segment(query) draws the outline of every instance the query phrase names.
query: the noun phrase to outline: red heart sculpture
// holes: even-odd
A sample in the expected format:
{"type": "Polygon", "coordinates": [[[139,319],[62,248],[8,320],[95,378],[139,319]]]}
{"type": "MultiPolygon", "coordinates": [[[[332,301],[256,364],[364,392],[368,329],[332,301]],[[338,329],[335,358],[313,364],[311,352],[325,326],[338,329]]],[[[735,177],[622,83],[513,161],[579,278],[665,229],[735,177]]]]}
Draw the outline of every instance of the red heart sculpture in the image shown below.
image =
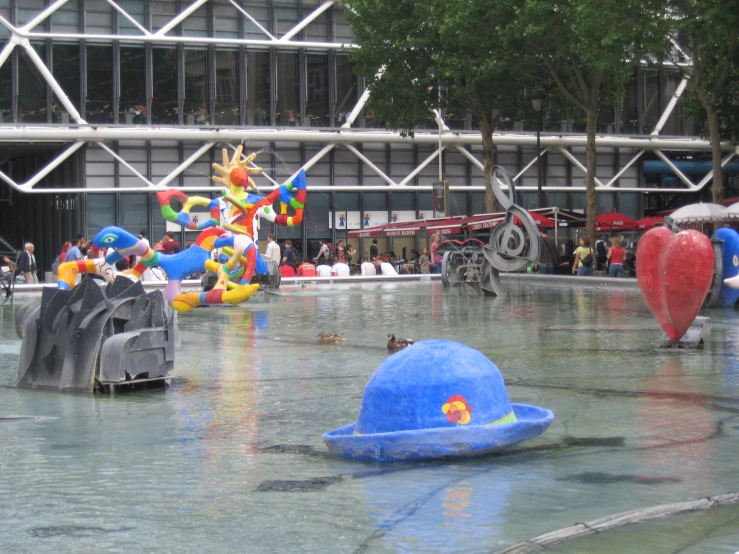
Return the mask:
{"type": "Polygon", "coordinates": [[[643,297],[648,307],[672,342],[676,342],[684,335],[698,314],[712,283],[714,264],[714,253],[710,240],[700,232],[693,230],[686,230],[674,235],[667,227],[658,227],[647,232],[639,242],[637,254],[637,279],[643,297]]]}

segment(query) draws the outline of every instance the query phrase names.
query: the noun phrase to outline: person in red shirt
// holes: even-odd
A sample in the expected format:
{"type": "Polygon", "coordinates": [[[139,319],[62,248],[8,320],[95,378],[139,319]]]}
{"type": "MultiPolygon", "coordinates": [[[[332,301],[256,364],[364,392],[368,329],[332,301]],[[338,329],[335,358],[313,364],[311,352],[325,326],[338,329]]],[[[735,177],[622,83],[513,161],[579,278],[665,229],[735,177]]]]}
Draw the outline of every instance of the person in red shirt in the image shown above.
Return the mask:
{"type": "Polygon", "coordinates": [[[289,265],[285,264],[286,265],[281,265],[279,268],[280,273],[283,278],[290,277],[295,277],[295,271],[293,267],[289,265]]]}
{"type": "Polygon", "coordinates": [[[317,277],[316,266],[311,263],[308,260],[304,260],[297,268],[297,277],[317,277]]]}
{"type": "Polygon", "coordinates": [[[611,239],[612,246],[607,255],[607,259],[610,260],[609,271],[609,277],[624,277],[623,262],[625,249],[621,246],[621,241],[619,237],[615,237],[611,239]]]}

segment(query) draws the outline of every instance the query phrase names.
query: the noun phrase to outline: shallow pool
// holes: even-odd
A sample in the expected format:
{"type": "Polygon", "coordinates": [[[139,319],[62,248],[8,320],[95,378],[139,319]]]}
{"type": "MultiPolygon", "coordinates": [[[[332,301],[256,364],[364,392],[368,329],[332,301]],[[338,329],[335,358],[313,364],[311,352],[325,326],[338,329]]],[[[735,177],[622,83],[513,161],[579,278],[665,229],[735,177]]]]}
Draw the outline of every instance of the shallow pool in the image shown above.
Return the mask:
{"type": "MultiPolygon", "coordinates": [[[[277,293],[259,295],[240,308],[204,308],[179,317],[180,340],[174,373],[188,380],[165,391],[108,397],[13,389],[20,344],[14,329],[14,308],[0,310],[0,398],[0,551],[14,552],[491,552],[550,531],[618,512],[739,490],[739,319],[733,309],[707,312],[713,319],[712,341],[701,351],[667,351],[657,348],[661,332],[634,289],[557,286],[508,281],[509,299],[479,298],[431,282],[284,287],[277,293]],[[557,419],[543,436],[495,455],[470,460],[378,465],[339,459],[326,452],[321,434],[356,420],[365,383],[387,354],[387,333],[420,339],[441,338],[460,341],[482,351],[501,368],[512,401],[553,409],[557,419]],[[344,333],[346,341],[342,346],[317,344],[318,331],[344,333]]],[[[557,552],[733,552],[739,549],[739,509],[728,508],[623,528],[558,546],[557,552]]]]}

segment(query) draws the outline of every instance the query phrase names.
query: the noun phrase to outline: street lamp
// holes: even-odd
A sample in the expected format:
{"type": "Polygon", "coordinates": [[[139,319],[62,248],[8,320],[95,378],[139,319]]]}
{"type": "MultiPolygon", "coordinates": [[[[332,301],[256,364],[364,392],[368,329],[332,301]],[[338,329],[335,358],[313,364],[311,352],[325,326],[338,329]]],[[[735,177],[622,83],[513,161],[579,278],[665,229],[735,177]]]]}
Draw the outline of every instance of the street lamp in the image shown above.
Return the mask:
{"type": "Polygon", "coordinates": [[[537,167],[538,173],[537,177],[538,191],[538,207],[541,208],[545,207],[546,202],[542,187],[541,155],[540,136],[542,128],[542,101],[546,98],[547,94],[546,90],[537,84],[530,92],[533,109],[537,112],[537,167]]]}

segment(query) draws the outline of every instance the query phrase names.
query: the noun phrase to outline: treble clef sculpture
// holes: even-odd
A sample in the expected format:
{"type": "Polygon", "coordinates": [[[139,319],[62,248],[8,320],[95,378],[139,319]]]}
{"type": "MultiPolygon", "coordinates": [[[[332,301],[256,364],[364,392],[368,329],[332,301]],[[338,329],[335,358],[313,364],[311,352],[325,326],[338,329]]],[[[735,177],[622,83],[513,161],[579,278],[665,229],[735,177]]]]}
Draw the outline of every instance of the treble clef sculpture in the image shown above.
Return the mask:
{"type": "Polygon", "coordinates": [[[492,229],[488,246],[483,247],[484,260],[482,264],[482,272],[480,287],[484,293],[500,296],[504,295],[499,276],[500,271],[518,271],[530,263],[539,261],[541,249],[541,239],[535,222],[529,212],[515,204],[515,187],[508,173],[503,167],[497,165],[492,168],[491,178],[493,191],[501,207],[506,210],[504,222],[492,229]],[[501,186],[507,186],[508,196],[501,186]]]}

